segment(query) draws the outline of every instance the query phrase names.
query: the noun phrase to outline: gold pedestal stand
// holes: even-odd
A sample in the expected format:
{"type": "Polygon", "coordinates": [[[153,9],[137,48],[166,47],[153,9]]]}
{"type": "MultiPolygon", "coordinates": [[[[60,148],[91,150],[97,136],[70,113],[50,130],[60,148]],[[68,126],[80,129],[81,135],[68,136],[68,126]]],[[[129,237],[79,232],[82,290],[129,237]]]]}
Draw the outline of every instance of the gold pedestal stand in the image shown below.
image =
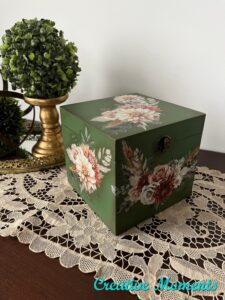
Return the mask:
{"type": "Polygon", "coordinates": [[[24,97],[24,101],[29,104],[35,106],[40,106],[40,118],[42,125],[43,130],[41,135],[38,141],[34,146],[32,150],[33,156],[40,158],[40,157],[57,156],[63,156],[64,151],[63,144],[61,129],[59,122],[59,115],[57,110],[56,105],[63,103],[68,98],[68,94],[61,97],[49,99],[36,99],[32,98],[24,97]]]}
{"type": "Polygon", "coordinates": [[[61,97],[49,99],[36,99],[25,97],[23,94],[12,91],[8,91],[8,82],[3,79],[3,90],[0,90],[0,97],[9,97],[22,99],[30,105],[23,113],[24,116],[33,110],[33,121],[31,121],[31,125],[24,138],[20,142],[15,149],[11,149],[9,154],[13,151],[20,147],[20,146],[32,133],[35,117],[35,106],[40,106],[40,118],[42,125],[42,132],[39,139],[32,149],[32,155],[24,159],[2,159],[0,155],[0,174],[15,173],[24,173],[42,170],[64,165],[64,156],[62,136],[59,121],[59,116],[56,105],[63,103],[68,98],[68,94],[61,97]]]}

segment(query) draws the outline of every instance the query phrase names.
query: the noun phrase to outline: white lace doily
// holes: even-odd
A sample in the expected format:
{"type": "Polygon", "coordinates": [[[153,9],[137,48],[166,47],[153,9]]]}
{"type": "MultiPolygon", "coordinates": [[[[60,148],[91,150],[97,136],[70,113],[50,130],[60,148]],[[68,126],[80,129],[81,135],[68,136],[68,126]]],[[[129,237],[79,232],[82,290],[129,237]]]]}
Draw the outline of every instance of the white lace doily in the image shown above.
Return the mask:
{"type": "Polygon", "coordinates": [[[149,282],[152,287],[156,285],[157,279],[163,276],[170,277],[173,282],[182,281],[189,282],[211,280],[217,283],[218,287],[217,291],[194,291],[185,293],[176,291],[166,291],[156,292],[151,289],[147,292],[138,292],[138,296],[142,299],[160,300],[167,299],[203,299],[217,300],[224,299],[225,285],[225,174],[205,168],[198,168],[195,179],[192,197],[184,200],[143,223],[120,236],[114,236],[73,190],[68,184],[65,171],[59,167],[51,170],[26,174],[0,175],[0,236],[16,236],[21,243],[29,244],[30,251],[37,252],[43,252],[51,258],[59,258],[61,265],[68,268],[78,265],[79,269],[84,273],[95,272],[96,276],[114,280],[115,282],[135,279],[149,282]]]}

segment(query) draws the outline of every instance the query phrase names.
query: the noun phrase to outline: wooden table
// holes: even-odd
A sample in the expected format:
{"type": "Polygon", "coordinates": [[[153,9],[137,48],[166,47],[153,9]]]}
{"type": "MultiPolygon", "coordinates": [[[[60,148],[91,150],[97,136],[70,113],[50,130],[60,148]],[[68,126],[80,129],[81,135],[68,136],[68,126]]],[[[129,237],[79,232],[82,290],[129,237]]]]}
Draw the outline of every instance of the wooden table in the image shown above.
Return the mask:
{"type": "MultiPolygon", "coordinates": [[[[110,292],[102,291],[98,292],[93,289],[94,274],[84,274],[76,267],[69,269],[62,267],[59,263],[58,259],[50,259],[44,253],[36,254],[30,251],[27,245],[23,245],[18,242],[16,238],[0,238],[0,300],[73,300],[89,300],[93,299],[100,300],[123,300],[136,299],[138,298],[127,292],[110,292]]],[[[220,170],[225,172],[225,154],[207,151],[200,151],[199,165],[220,170]]]]}

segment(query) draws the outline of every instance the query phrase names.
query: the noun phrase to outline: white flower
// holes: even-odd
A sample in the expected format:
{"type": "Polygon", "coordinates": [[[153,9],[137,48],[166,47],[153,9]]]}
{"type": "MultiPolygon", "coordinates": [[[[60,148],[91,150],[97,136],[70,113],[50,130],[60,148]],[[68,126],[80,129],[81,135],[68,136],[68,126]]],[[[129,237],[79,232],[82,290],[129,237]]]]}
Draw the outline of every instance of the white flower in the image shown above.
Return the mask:
{"type": "Polygon", "coordinates": [[[101,113],[101,115],[91,119],[92,121],[101,122],[109,122],[105,128],[113,128],[128,123],[138,124],[136,125],[146,130],[147,124],[159,120],[160,116],[161,110],[158,106],[158,102],[153,99],[140,96],[136,95],[124,95],[120,96],[114,98],[115,101],[121,104],[120,106],[112,110],[109,110],[101,113]]]}
{"type": "Polygon", "coordinates": [[[187,224],[186,223],[188,219],[192,219],[195,215],[195,213],[191,208],[189,204],[184,201],[182,201],[171,207],[157,214],[157,217],[161,220],[166,221],[159,225],[157,229],[163,232],[166,232],[170,234],[171,239],[178,245],[183,245],[184,241],[184,237],[189,237],[194,238],[198,235],[197,234],[194,228],[187,224]]]}
{"type": "Polygon", "coordinates": [[[174,172],[175,180],[176,178],[175,184],[175,188],[179,187],[183,180],[183,179],[187,174],[190,170],[190,168],[188,167],[183,167],[185,159],[183,158],[179,160],[174,160],[173,168],[174,172]]]}
{"type": "MultiPolygon", "coordinates": [[[[148,282],[150,287],[147,291],[143,292],[143,298],[140,299],[159,300],[161,299],[161,293],[160,295],[156,295],[153,288],[157,285],[157,281],[162,275],[162,271],[166,271],[162,268],[163,263],[163,259],[161,255],[159,254],[155,254],[150,257],[148,264],[146,262],[143,257],[142,257],[135,255],[129,257],[128,262],[130,266],[133,266],[139,269],[141,269],[144,275],[142,280],[144,281],[142,282],[148,282]]],[[[172,270],[171,275],[173,275],[172,272],[173,272],[172,270]]]]}
{"type": "Polygon", "coordinates": [[[129,177],[129,181],[131,186],[136,187],[137,186],[140,179],[140,176],[134,175],[129,177]]]}
{"type": "Polygon", "coordinates": [[[80,179],[81,187],[81,191],[86,190],[90,193],[96,190],[96,182],[95,173],[92,167],[92,165],[87,158],[82,152],[81,152],[76,155],[76,157],[74,163],[76,169],[76,173],[77,173],[80,179]]]}
{"type": "Polygon", "coordinates": [[[102,181],[102,176],[102,172],[106,173],[111,170],[105,166],[105,165],[109,166],[111,159],[110,151],[107,151],[108,154],[104,156],[105,160],[103,162],[104,166],[100,166],[98,162],[94,152],[90,148],[88,144],[82,144],[78,146],[76,144],[72,144],[70,148],[67,149],[67,153],[69,157],[73,164],[70,168],[71,171],[76,174],[79,178],[81,187],[81,191],[85,190],[89,193],[94,192],[100,185],[102,181]]]}
{"type": "Polygon", "coordinates": [[[58,176],[53,178],[52,181],[53,186],[54,184],[54,188],[49,190],[46,194],[50,195],[54,197],[54,202],[57,204],[59,204],[63,202],[66,198],[70,198],[73,199],[76,197],[76,193],[74,192],[72,188],[68,182],[68,180],[64,171],[62,171],[58,176]]]}
{"type": "Polygon", "coordinates": [[[75,164],[76,158],[79,152],[80,154],[82,151],[82,149],[78,146],[76,144],[72,144],[71,147],[72,148],[69,148],[66,150],[70,160],[75,164]]]}
{"type": "Polygon", "coordinates": [[[73,227],[70,232],[70,234],[74,239],[74,243],[77,248],[85,247],[89,247],[91,243],[93,244],[97,244],[101,254],[105,256],[109,261],[113,261],[116,257],[117,254],[117,250],[125,251],[132,254],[137,253],[142,253],[146,250],[143,246],[134,241],[126,240],[122,238],[122,235],[116,236],[99,220],[93,212],[89,210],[87,218],[80,218],[73,227]]]}
{"type": "Polygon", "coordinates": [[[140,201],[140,193],[136,187],[132,187],[129,191],[128,194],[129,198],[129,202],[130,201],[134,203],[136,203],[139,199],[140,201]]]}
{"type": "Polygon", "coordinates": [[[150,109],[140,108],[136,108],[134,107],[130,108],[126,108],[120,107],[122,108],[117,109],[115,119],[116,119],[123,122],[130,122],[135,124],[140,123],[149,123],[154,121],[159,120],[160,114],[159,112],[153,111],[148,110],[150,109]]]}
{"type": "Polygon", "coordinates": [[[74,242],[75,246],[79,248],[84,247],[82,248],[89,247],[90,243],[94,244],[98,244],[98,247],[100,251],[109,261],[113,261],[116,257],[116,250],[117,241],[119,238],[112,234],[104,224],[95,216],[93,212],[89,211],[87,219],[83,218],[76,222],[76,227],[75,225],[69,234],[74,238],[74,242]]]}
{"type": "Polygon", "coordinates": [[[155,203],[153,195],[155,190],[155,184],[149,184],[151,185],[147,185],[143,187],[141,192],[140,199],[141,203],[144,205],[150,205],[155,203]]]}
{"type": "Polygon", "coordinates": [[[123,96],[118,96],[114,98],[115,101],[122,104],[128,104],[141,103],[145,103],[145,98],[141,96],[135,95],[121,95],[123,96]]]}

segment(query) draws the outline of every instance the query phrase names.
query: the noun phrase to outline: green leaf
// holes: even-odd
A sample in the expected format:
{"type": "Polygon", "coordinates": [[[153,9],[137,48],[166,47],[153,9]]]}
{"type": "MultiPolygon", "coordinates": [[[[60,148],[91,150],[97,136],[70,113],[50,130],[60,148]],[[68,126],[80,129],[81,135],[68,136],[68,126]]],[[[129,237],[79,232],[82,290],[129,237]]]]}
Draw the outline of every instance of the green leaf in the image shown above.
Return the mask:
{"type": "Polygon", "coordinates": [[[28,57],[29,57],[30,60],[33,61],[35,57],[35,54],[32,52],[31,52],[28,57]]]}
{"type": "Polygon", "coordinates": [[[49,59],[50,59],[50,54],[46,52],[44,54],[44,58],[49,59]]]}
{"type": "Polygon", "coordinates": [[[6,51],[9,47],[10,46],[6,43],[1,45],[1,50],[5,50],[6,51]]]}
{"type": "Polygon", "coordinates": [[[32,39],[32,34],[31,33],[27,33],[24,37],[26,39],[32,39]]]}
{"type": "Polygon", "coordinates": [[[62,56],[58,56],[54,58],[56,59],[54,60],[59,61],[64,59],[64,56],[60,55],[62,56]]]}
{"type": "Polygon", "coordinates": [[[8,64],[9,63],[9,59],[5,57],[3,58],[2,59],[2,64],[8,64]]]}
{"type": "Polygon", "coordinates": [[[32,39],[31,42],[31,46],[33,46],[37,45],[38,42],[37,39],[32,39]]]}
{"type": "Polygon", "coordinates": [[[27,63],[28,61],[28,60],[25,54],[22,55],[22,56],[27,63]]]}
{"type": "Polygon", "coordinates": [[[66,70],[66,74],[69,76],[71,76],[73,74],[73,70],[70,68],[66,70]]]}
{"type": "Polygon", "coordinates": [[[13,55],[10,59],[9,63],[9,67],[11,71],[15,71],[16,69],[14,65],[14,57],[13,55]]]}

